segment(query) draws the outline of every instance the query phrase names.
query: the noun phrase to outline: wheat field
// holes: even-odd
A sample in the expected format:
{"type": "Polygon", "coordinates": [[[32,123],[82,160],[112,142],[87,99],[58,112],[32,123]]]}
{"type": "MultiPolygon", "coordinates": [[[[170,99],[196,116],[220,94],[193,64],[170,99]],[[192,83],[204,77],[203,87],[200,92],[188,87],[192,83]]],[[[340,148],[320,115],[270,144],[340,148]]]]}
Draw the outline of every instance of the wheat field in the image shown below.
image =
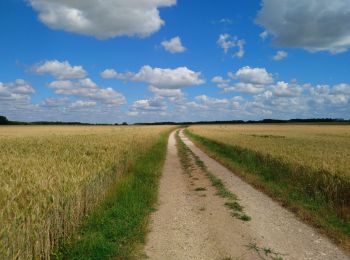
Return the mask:
{"type": "Polygon", "coordinates": [[[216,125],[190,126],[190,131],[201,136],[230,145],[234,145],[272,156],[288,163],[296,164],[308,167],[320,171],[324,170],[334,174],[350,177],[350,125],[289,125],[216,125]]]}
{"type": "Polygon", "coordinates": [[[350,224],[350,125],[282,124],[256,124],[252,125],[210,125],[190,126],[188,133],[197,143],[214,157],[241,176],[247,181],[280,201],[303,219],[317,227],[322,227],[323,231],[345,248],[349,248],[350,224]]]}
{"type": "Polygon", "coordinates": [[[0,128],[0,224],[0,259],[24,259],[37,258],[48,259],[56,247],[71,234],[86,214],[103,199],[108,188],[129,169],[140,155],[147,152],[158,139],[161,133],[171,128],[168,126],[9,126],[0,128]]]}

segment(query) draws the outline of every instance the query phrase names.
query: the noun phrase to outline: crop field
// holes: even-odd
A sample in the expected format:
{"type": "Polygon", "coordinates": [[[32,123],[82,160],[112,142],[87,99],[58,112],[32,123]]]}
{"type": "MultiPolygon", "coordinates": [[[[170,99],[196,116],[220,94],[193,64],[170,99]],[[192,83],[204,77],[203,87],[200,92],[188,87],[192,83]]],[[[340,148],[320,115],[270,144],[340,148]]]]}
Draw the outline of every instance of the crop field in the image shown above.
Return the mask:
{"type": "Polygon", "coordinates": [[[350,125],[259,125],[218,125],[214,126],[193,126],[189,128],[194,133],[223,143],[240,146],[240,147],[247,148],[260,153],[268,154],[283,161],[305,166],[310,167],[316,170],[324,170],[334,174],[346,176],[350,177],[350,125]]]}
{"type": "Polygon", "coordinates": [[[317,227],[321,227],[333,240],[341,244],[346,248],[350,249],[350,125],[305,125],[298,124],[276,125],[268,125],[259,124],[255,125],[210,125],[190,126],[186,132],[198,145],[229,168],[238,173],[246,180],[275,198],[296,213],[303,219],[317,227]]]}
{"type": "Polygon", "coordinates": [[[140,156],[147,153],[165,131],[170,130],[170,126],[54,126],[9,126],[0,128],[0,230],[0,259],[20,258],[18,259],[47,258],[52,254],[52,250],[60,245],[79,225],[83,217],[87,215],[105,196],[107,189],[127,172],[140,156]]]}

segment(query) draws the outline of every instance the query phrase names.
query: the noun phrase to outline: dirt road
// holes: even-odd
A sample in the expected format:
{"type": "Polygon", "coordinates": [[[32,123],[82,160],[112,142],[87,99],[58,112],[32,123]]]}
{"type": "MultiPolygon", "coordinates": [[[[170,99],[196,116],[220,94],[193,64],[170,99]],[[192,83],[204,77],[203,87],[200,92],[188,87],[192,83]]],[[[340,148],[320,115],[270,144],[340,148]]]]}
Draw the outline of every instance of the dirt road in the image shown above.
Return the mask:
{"type": "Polygon", "coordinates": [[[152,215],[151,228],[145,248],[145,253],[149,259],[177,259],[181,260],[190,259],[286,259],[350,259],[349,257],[334,245],[326,238],[320,235],[312,228],[297,220],[293,214],[289,212],[265,195],[244,182],[227,169],[201,151],[181,133],[180,136],[185,143],[205,164],[209,171],[221,179],[224,183],[227,189],[238,196],[240,205],[244,206],[244,210],[252,219],[246,222],[233,217],[229,210],[224,205],[226,200],[216,195],[216,191],[207,177],[199,168],[193,165],[191,174],[186,174],[183,170],[177,152],[175,133],[171,133],[169,140],[168,152],[160,185],[159,201],[156,212],[152,215]]]}

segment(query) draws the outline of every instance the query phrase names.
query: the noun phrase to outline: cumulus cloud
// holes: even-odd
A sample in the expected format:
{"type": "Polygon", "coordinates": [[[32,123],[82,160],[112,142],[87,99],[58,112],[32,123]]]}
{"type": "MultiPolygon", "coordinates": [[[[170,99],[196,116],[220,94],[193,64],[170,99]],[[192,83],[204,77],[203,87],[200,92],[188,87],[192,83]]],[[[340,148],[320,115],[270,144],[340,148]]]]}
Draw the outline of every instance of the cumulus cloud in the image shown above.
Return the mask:
{"type": "Polygon", "coordinates": [[[32,66],[32,71],[39,74],[49,74],[60,80],[82,78],[86,77],[87,73],[86,72],[83,68],[82,66],[71,66],[69,62],[67,61],[50,60],[50,61],[41,62],[41,63],[32,66]]]}
{"type": "Polygon", "coordinates": [[[264,27],[268,33],[272,35],[274,39],[274,43],[279,46],[290,47],[299,47],[313,52],[318,51],[328,51],[335,54],[346,51],[350,46],[350,6],[348,0],[335,0],[331,1],[325,0],[310,0],[306,1],[294,0],[263,0],[262,7],[257,16],[257,23],[264,27]]]}
{"type": "Polygon", "coordinates": [[[244,48],[245,42],[245,40],[241,40],[243,39],[237,41],[237,43],[238,51],[233,55],[238,58],[242,58],[244,56],[245,52],[244,48]]]}
{"type": "Polygon", "coordinates": [[[245,109],[247,101],[243,97],[239,96],[235,96],[231,98],[221,98],[213,97],[206,95],[200,95],[195,97],[193,101],[186,102],[183,107],[182,113],[192,114],[197,122],[199,117],[204,120],[208,120],[209,117],[212,120],[231,120],[236,116],[240,117],[247,115],[245,109]]]}
{"type": "Polygon", "coordinates": [[[18,79],[13,82],[8,83],[4,83],[0,82],[0,108],[1,114],[8,116],[10,118],[22,117],[27,121],[30,116],[31,111],[36,111],[37,107],[31,103],[31,96],[35,93],[35,89],[26,81],[22,79],[18,79]]]}
{"type": "Polygon", "coordinates": [[[284,51],[276,51],[278,52],[274,55],[273,59],[277,61],[279,61],[285,59],[288,55],[288,53],[284,51]]]}
{"type": "Polygon", "coordinates": [[[8,83],[0,83],[0,112],[12,120],[27,121],[78,121],[95,123],[98,122],[114,122],[121,115],[115,112],[119,109],[119,106],[125,103],[125,97],[111,88],[100,88],[91,79],[67,80],[58,80],[49,84],[49,87],[53,88],[56,95],[51,97],[44,98],[41,102],[37,103],[32,101],[32,96],[36,90],[27,82],[21,79],[8,83]],[[69,105],[70,97],[80,98],[69,105]],[[64,95],[63,98],[57,95],[64,95]]]}
{"type": "Polygon", "coordinates": [[[128,113],[130,116],[149,115],[155,114],[156,115],[164,115],[166,114],[167,106],[164,102],[162,98],[159,98],[155,97],[155,98],[139,100],[135,101],[131,106],[128,113]]]}
{"type": "Polygon", "coordinates": [[[263,31],[263,32],[259,34],[260,37],[263,41],[266,40],[269,34],[267,31],[263,31]]]}
{"type": "Polygon", "coordinates": [[[211,81],[214,83],[216,83],[219,88],[227,88],[229,87],[230,79],[224,79],[224,78],[220,76],[217,76],[213,77],[211,81]]]}
{"type": "Polygon", "coordinates": [[[349,103],[350,97],[350,85],[348,84],[342,83],[336,85],[332,87],[328,85],[318,85],[310,88],[310,94],[311,98],[310,103],[314,103],[320,106],[325,107],[330,104],[338,106],[346,105],[349,103]]]}
{"type": "Polygon", "coordinates": [[[264,85],[269,84],[273,82],[273,76],[269,73],[267,72],[265,68],[252,68],[248,66],[239,69],[235,74],[236,78],[240,80],[241,82],[259,85],[264,85]]]}
{"type": "MultiPolygon", "coordinates": [[[[165,68],[153,68],[149,65],[145,65],[136,73],[129,72],[123,73],[115,73],[114,78],[122,79],[139,82],[144,82],[150,85],[159,89],[176,89],[203,84],[205,81],[201,77],[201,73],[192,71],[186,67],[180,67],[173,69],[165,68]]],[[[112,71],[110,68],[108,71],[112,71]]]]}
{"type": "Polygon", "coordinates": [[[99,1],[97,4],[95,0],[28,0],[31,5],[39,14],[39,20],[52,29],[59,29],[67,31],[96,37],[101,39],[105,39],[124,35],[145,37],[159,30],[164,23],[159,14],[159,8],[164,7],[169,7],[176,4],[176,0],[117,0],[99,1]]]}
{"type": "Polygon", "coordinates": [[[255,94],[263,92],[265,89],[265,85],[261,85],[257,84],[248,83],[238,82],[240,83],[236,83],[233,87],[229,87],[224,89],[224,92],[234,92],[232,91],[247,93],[255,94]]]}
{"type": "Polygon", "coordinates": [[[107,69],[102,72],[100,74],[102,78],[118,78],[118,74],[119,75],[114,69],[107,69]]]}
{"type": "Polygon", "coordinates": [[[339,84],[335,85],[332,89],[332,93],[335,94],[340,94],[349,95],[350,97],[350,84],[341,83],[343,84],[339,84]]]}
{"type": "Polygon", "coordinates": [[[156,97],[160,97],[175,98],[182,98],[184,95],[181,89],[164,89],[158,88],[151,86],[150,85],[149,89],[156,97]]]}
{"type": "Polygon", "coordinates": [[[35,93],[35,89],[26,81],[22,79],[17,79],[13,82],[8,83],[4,83],[0,82],[0,99],[5,99],[5,98],[9,100],[14,99],[12,100],[19,99],[30,99],[30,95],[34,93],[35,93]]]}
{"type": "Polygon", "coordinates": [[[297,82],[287,83],[283,81],[279,81],[281,82],[277,82],[275,85],[271,86],[271,92],[275,95],[281,97],[289,97],[300,96],[304,90],[304,89],[306,85],[302,86],[296,83],[297,82]]]}
{"type": "Polygon", "coordinates": [[[224,93],[233,92],[239,92],[255,94],[263,92],[268,86],[274,82],[272,74],[268,73],[265,68],[253,68],[246,66],[241,68],[234,73],[229,71],[228,75],[231,79],[225,79],[220,76],[216,76],[211,80],[215,83],[217,83],[217,86],[222,89],[224,93]],[[231,82],[232,79],[234,82],[231,82]]]}
{"type": "Polygon", "coordinates": [[[228,83],[229,81],[230,80],[225,80],[223,77],[219,76],[215,76],[212,78],[212,82],[220,84],[228,83]]]}
{"type": "Polygon", "coordinates": [[[74,102],[68,107],[71,109],[75,110],[79,110],[88,108],[95,107],[97,103],[93,101],[85,101],[79,100],[74,102]]]}
{"type": "Polygon", "coordinates": [[[63,98],[46,98],[42,101],[41,106],[44,107],[49,107],[47,108],[54,107],[60,107],[66,105],[69,100],[69,98],[65,97],[63,98]]]}
{"type": "Polygon", "coordinates": [[[177,36],[169,40],[162,41],[161,44],[165,50],[166,50],[171,53],[178,53],[185,52],[186,50],[186,49],[182,44],[181,40],[179,36],[177,36]]]}
{"type": "Polygon", "coordinates": [[[244,56],[245,52],[244,48],[245,42],[245,40],[241,39],[240,38],[239,40],[237,36],[232,36],[228,34],[220,34],[219,37],[218,41],[217,39],[217,44],[223,49],[225,54],[227,54],[230,49],[233,48],[238,48],[238,49],[234,54],[234,56],[238,58],[242,58],[244,56]]]}
{"type": "Polygon", "coordinates": [[[29,83],[22,79],[18,79],[14,81],[16,82],[10,83],[9,83],[6,85],[5,85],[10,92],[13,93],[18,94],[27,95],[35,93],[35,90],[29,83]]]}
{"type": "Polygon", "coordinates": [[[87,98],[93,101],[98,101],[104,104],[111,105],[121,105],[126,102],[125,97],[120,93],[116,91],[112,88],[101,88],[94,82],[88,78],[84,78],[86,79],[81,79],[77,81],[55,81],[50,83],[48,86],[54,89],[56,94],[66,95],[70,95],[87,98]]]}
{"type": "Polygon", "coordinates": [[[203,106],[207,109],[210,109],[220,107],[224,107],[228,105],[229,103],[229,102],[226,98],[222,99],[210,97],[206,95],[200,95],[195,97],[195,101],[202,105],[203,106]]]}
{"type": "Polygon", "coordinates": [[[236,46],[236,39],[229,39],[232,37],[228,34],[220,34],[217,42],[222,49],[224,50],[225,54],[229,51],[228,50],[236,46]]]}

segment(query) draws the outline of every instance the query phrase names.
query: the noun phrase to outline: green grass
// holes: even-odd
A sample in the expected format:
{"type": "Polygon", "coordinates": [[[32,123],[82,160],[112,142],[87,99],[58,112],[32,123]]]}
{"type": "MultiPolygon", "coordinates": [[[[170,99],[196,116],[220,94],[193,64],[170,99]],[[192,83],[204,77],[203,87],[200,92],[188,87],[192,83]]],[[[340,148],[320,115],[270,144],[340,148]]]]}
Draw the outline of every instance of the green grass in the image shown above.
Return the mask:
{"type": "MultiPolygon", "coordinates": [[[[251,217],[245,214],[242,206],[238,203],[238,199],[236,195],[229,191],[221,180],[221,179],[217,177],[209,171],[207,167],[204,163],[194,152],[189,149],[179,136],[179,131],[177,131],[176,136],[177,143],[178,147],[178,153],[183,167],[185,171],[190,173],[192,169],[192,158],[195,163],[202,171],[208,178],[217,191],[217,195],[221,197],[230,200],[224,205],[232,211],[232,215],[237,218],[243,221],[250,221],[251,217]]],[[[197,188],[196,191],[201,191],[205,190],[205,188],[197,188]]]]}
{"type": "Polygon", "coordinates": [[[150,213],[154,210],[153,206],[157,198],[159,180],[166,155],[166,149],[169,131],[162,134],[158,142],[149,150],[147,154],[142,155],[125,175],[121,177],[109,191],[107,196],[101,205],[96,208],[84,222],[80,229],[72,238],[69,242],[63,245],[58,253],[53,257],[59,259],[130,259],[134,258],[135,251],[140,244],[144,243],[147,231],[148,217],[150,213]]]}
{"type": "Polygon", "coordinates": [[[265,247],[260,247],[255,243],[251,243],[246,246],[249,250],[250,250],[254,252],[263,260],[283,260],[283,256],[286,254],[282,254],[278,252],[275,252],[273,249],[265,247]]]}
{"type": "Polygon", "coordinates": [[[281,202],[281,204],[297,214],[304,220],[312,224],[346,249],[350,251],[350,220],[348,212],[349,204],[344,204],[350,199],[347,196],[350,192],[346,183],[342,186],[344,190],[337,192],[338,196],[332,199],[326,196],[326,188],[330,189],[333,187],[326,187],[327,178],[338,178],[338,176],[332,176],[314,173],[310,172],[310,169],[304,168],[294,168],[290,165],[268,156],[250,150],[235,146],[225,144],[202,137],[191,132],[186,129],[185,132],[188,137],[203,149],[211,156],[239,175],[247,181],[277,200],[281,202]]]}

